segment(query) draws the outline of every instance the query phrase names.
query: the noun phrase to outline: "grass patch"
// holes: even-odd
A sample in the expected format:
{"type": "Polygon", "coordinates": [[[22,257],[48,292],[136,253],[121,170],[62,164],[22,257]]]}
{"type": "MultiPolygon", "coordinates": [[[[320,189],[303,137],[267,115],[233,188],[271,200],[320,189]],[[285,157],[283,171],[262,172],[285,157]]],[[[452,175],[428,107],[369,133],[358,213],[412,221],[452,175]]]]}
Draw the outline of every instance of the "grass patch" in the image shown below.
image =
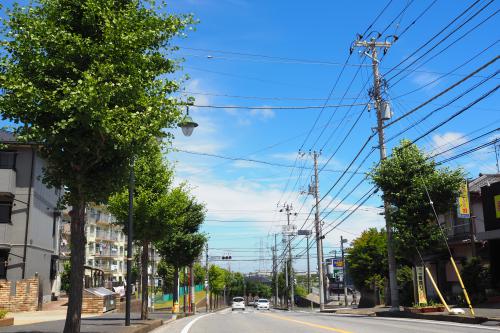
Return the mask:
{"type": "MultiPolygon", "coordinates": [[[[171,308],[173,306],[173,302],[171,299],[170,301],[162,302],[156,302],[155,305],[155,309],[171,308]]],[[[206,297],[206,294],[204,290],[195,293],[195,303],[199,303],[198,302],[206,297]]],[[[184,297],[182,296],[180,297],[179,298],[179,306],[182,308],[184,304],[184,297]]],[[[187,296],[186,299],[188,298],[187,296]]]]}

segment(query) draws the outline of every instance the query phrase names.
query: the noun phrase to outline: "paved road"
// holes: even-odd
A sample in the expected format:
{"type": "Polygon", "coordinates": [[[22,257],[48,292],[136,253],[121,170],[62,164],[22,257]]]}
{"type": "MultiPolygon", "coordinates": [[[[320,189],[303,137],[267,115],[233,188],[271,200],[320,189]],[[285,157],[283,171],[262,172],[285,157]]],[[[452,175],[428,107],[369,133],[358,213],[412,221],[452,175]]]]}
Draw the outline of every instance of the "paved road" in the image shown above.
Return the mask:
{"type": "Polygon", "coordinates": [[[372,333],[376,332],[387,333],[432,333],[436,332],[445,333],[469,333],[473,332],[484,333],[500,332],[500,327],[491,327],[422,320],[344,315],[338,315],[302,312],[262,311],[256,311],[252,309],[244,311],[233,312],[226,310],[210,314],[203,314],[179,320],[154,330],[154,333],[287,333],[314,333],[318,332],[357,333],[372,333]]]}

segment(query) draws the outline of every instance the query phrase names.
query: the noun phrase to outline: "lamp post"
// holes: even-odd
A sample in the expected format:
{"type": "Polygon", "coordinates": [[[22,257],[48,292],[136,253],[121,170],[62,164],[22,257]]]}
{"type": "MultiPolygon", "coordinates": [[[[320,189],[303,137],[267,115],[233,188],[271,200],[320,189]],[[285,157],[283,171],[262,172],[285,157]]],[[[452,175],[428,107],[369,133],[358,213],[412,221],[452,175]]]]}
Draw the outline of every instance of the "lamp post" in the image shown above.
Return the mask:
{"type": "MultiPolygon", "coordinates": [[[[128,191],[129,197],[128,220],[127,255],[127,259],[126,298],[125,321],[125,326],[130,326],[130,317],[131,299],[132,287],[131,283],[132,259],[133,224],[133,194],[135,185],[134,162],[134,156],[132,156],[130,163],[130,174],[128,191]]],[[[178,124],[185,136],[191,136],[193,132],[194,128],[198,126],[189,115],[189,106],[187,106],[186,114],[179,124],[178,124]]]]}

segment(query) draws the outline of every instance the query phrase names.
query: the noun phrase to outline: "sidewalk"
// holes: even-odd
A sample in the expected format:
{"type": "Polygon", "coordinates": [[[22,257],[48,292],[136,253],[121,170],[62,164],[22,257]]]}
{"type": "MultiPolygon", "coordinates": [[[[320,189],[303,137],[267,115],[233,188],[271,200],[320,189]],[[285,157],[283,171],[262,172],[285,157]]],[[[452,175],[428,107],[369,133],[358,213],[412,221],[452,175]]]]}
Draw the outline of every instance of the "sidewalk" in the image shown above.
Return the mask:
{"type": "MultiPolygon", "coordinates": [[[[150,315],[151,320],[140,320],[140,313],[131,313],[131,326],[127,327],[124,324],[125,317],[123,313],[107,313],[99,316],[93,315],[82,316],[81,327],[81,333],[143,333],[148,332],[162,325],[163,322],[172,319],[172,314],[163,312],[155,312],[150,315]]],[[[14,326],[4,327],[0,328],[0,332],[11,333],[30,333],[34,332],[41,333],[54,333],[63,331],[65,319],[65,311],[63,318],[54,320],[55,316],[49,317],[49,320],[35,323],[19,324],[15,318],[14,326]]],[[[43,316],[49,311],[41,311],[31,315],[37,316],[37,314],[43,316]]]]}
{"type": "Polygon", "coordinates": [[[434,320],[478,324],[488,322],[493,326],[500,325],[500,308],[494,307],[483,307],[479,306],[474,308],[475,313],[475,317],[472,316],[468,308],[461,308],[465,311],[465,315],[451,315],[446,312],[414,313],[404,312],[402,308],[399,312],[390,311],[390,307],[380,306],[381,307],[367,308],[348,308],[326,309],[322,312],[329,313],[346,314],[372,316],[408,318],[434,320]]]}

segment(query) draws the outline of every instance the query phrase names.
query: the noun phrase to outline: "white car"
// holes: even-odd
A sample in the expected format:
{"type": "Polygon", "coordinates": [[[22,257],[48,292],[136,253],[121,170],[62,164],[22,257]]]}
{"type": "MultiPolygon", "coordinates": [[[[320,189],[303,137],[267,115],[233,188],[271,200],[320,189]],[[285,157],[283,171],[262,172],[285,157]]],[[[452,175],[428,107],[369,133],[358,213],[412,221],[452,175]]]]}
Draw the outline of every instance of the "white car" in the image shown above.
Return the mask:
{"type": "Polygon", "coordinates": [[[245,310],[245,301],[243,297],[234,297],[232,300],[232,311],[239,309],[244,310],[245,310]]]}
{"type": "Polygon", "coordinates": [[[266,299],[259,299],[257,302],[257,310],[259,310],[263,309],[268,310],[270,309],[270,304],[268,300],[266,299]]]}

